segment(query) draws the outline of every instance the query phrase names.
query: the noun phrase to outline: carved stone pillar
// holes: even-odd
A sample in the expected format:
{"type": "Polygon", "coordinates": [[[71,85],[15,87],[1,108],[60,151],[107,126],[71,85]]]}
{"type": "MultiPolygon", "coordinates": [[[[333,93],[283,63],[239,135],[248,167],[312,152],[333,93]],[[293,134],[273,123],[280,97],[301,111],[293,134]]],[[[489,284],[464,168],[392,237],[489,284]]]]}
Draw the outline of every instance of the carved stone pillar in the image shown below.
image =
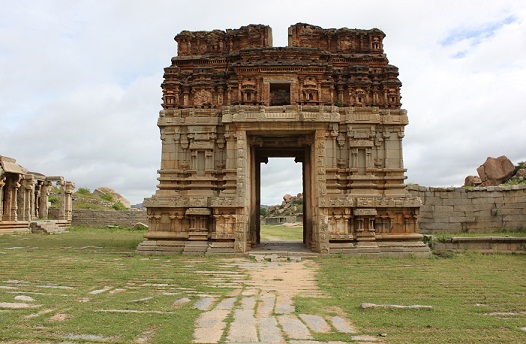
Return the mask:
{"type": "Polygon", "coordinates": [[[31,208],[31,217],[34,218],[40,218],[40,198],[41,193],[42,181],[37,181],[34,187],[34,189],[32,193],[31,208]]]}
{"type": "Polygon", "coordinates": [[[65,205],[66,201],[65,185],[65,181],[60,181],[56,184],[60,186],[61,195],[60,193],[59,207],[59,211],[58,220],[61,221],[66,221],[65,205]]]}
{"type": "Polygon", "coordinates": [[[4,204],[4,189],[6,177],[4,175],[0,175],[0,220],[1,222],[3,218],[4,204]]]}
{"type": "Polygon", "coordinates": [[[44,181],[41,187],[40,196],[40,204],[39,208],[40,212],[39,217],[42,219],[48,219],[49,207],[48,207],[50,188],[52,186],[52,182],[45,180],[47,181],[44,181]]]}
{"type": "Polygon", "coordinates": [[[10,182],[7,185],[7,207],[6,211],[8,214],[7,221],[17,221],[18,217],[17,212],[18,214],[18,206],[17,201],[18,195],[18,191],[21,186],[19,182],[21,177],[20,175],[15,175],[7,180],[10,182]]]}
{"type": "Polygon", "coordinates": [[[73,194],[75,188],[75,184],[74,183],[70,181],[66,181],[64,187],[64,216],[66,221],[70,224],[72,221],[72,192],[73,194]]]}
{"type": "Polygon", "coordinates": [[[18,197],[19,201],[19,213],[18,211],[19,216],[18,220],[23,221],[30,221],[31,219],[32,199],[33,189],[36,182],[31,175],[26,175],[22,180],[22,189],[18,197]]]}

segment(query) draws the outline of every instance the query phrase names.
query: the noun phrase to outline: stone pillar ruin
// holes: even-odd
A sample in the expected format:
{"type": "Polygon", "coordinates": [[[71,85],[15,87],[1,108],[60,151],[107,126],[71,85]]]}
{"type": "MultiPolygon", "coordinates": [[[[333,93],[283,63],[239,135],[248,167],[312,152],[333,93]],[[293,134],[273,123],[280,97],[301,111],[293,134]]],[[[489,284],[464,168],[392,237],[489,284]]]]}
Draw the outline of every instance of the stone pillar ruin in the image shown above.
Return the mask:
{"type": "Polygon", "coordinates": [[[146,240],[138,246],[138,252],[148,254],[168,252],[249,252],[259,241],[259,164],[271,157],[291,157],[303,165],[304,217],[304,245],[313,252],[379,255],[429,255],[429,249],[421,240],[416,219],[421,200],[406,193],[402,151],[404,128],[408,123],[407,112],[401,108],[398,68],[389,64],[383,49],[384,33],[380,30],[326,29],[300,22],[289,28],[289,46],[284,48],[273,48],[270,26],[248,25],[238,29],[190,32],[184,31],[177,35],[178,54],[164,72],[163,102],[157,123],[160,129],[162,149],[158,191],[144,202],[149,216],[149,230],[145,235],[146,240]]]}
{"type": "Polygon", "coordinates": [[[40,193],[40,197],[39,208],[40,212],[38,217],[42,219],[47,219],[49,215],[48,216],[49,211],[48,204],[49,200],[50,188],[52,185],[51,181],[44,180],[41,187],[40,193]]]}
{"type": "Polygon", "coordinates": [[[0,156],[0,233],[8,233],[29,231],[30,224],[36,220],[48,220],[48,205],[49,189],[52,185],[52,181],[57,181],[63,184],[63,190],[61,200],[59,227],[65,228],[71,226],[72,216],[72,204],[71,195],[74,190],[74,183],[67,181],[63,182],[63,177],[47,177],[39,173],[31,172],[16,163],[15,159],[3,156],[0,156]]]}
{"type": "Polygon", "coordinates": [[[1,222],[3,218],[4,208],[4,189],[6,181],[5,182],[6,178],[4,174],[3,175],[3,171],[0,166],[0,220],[1,222]]]}

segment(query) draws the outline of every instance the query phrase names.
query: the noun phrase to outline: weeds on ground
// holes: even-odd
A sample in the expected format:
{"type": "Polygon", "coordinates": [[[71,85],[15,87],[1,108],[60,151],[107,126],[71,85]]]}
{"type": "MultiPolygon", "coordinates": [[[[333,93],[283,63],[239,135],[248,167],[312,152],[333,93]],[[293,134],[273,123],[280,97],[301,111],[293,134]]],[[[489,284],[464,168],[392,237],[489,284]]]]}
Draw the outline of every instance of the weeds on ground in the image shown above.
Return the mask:
{"type": "Polygon", "coordinates": [[[0,303],[25,304],[14,297],[21,295],[33,297],[34,301],[25,303],[29,308],[12,309],[4,307],[1,314],[0,342],[28,342],[97,341],[130,343],[140,338],[148,338],[148,342],[167,343],[176,339],[182,343],[191,342],[195,319],[200,312],[188,304],[180,307],[173,307],[174,301],[186,296],[195,301],[200,293],[225,293],[230,290],[209,286],[206,274],[194,272],[226,269],[219,262],[220,258],[184,257],[180,255],[146,257],[135,254],[135,249],[145,232],[126,228],[90,228],[74,227],[68,233],[57,235],[43,235],[33,234],[0,236],[0,303]]]}
{"type": "Polygon", "coordinates": [[[469,342],[480,343],[525,342],[526,333],[520,329],[526,326],[526,286],[523,281],[526,274],[526,257],[521,255],[486,255],[468,253],[454,254],[428,259],[405,259],[383,258],[378,259],[347,257],[326,257],[317,260],[320,264],[319,281],[322,289],[332,297],[313,302],[309,299],[297,299],[300,309],[308,313],[311,308],[331,310],[338,306],[365,332],[370,334],[387,333],[389,343],[469,342]],[[431,305],[433,309],[361,309],[361,303],[409,305],[431,305]]]}

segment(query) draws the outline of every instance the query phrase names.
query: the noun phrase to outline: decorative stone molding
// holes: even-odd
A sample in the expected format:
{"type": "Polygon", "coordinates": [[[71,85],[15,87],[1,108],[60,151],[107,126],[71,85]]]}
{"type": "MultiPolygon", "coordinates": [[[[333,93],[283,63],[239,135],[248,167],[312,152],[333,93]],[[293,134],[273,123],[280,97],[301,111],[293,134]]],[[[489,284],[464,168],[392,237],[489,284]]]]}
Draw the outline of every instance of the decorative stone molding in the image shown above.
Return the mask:
{"type": "MultiPolygon", "coordinates": [[[[165,240],[183,241],[172,248],[189,252],[195,248],[193,241],[208,241],[211,247],[220,242],[234,252],[246,252],[259,243],[259,211],[260,165],[271,157],[292,157],[303,165],[304,194],[309,201],[304,211],[304,243],[307,248],[322,253],[391,254],[404,242],[413,245],[407,252],[429,253],[418,234],[416,215],[421,201],[405,192],[402,147],[404,126],[408,124],[406,111],[401,108],[398,69],[389,64],[383,49],[384,32],[377,30],[325,29],[307,24],[299,23],[289,28],[289,47],[273,49],[270,27],[262,25],[250,25],[233,30],[204,32],[183,31],[177,36],[178,54],[166,68],[162,85],[163,102],[158,121],[163,146],[158,191],[145,201],[151,226],[146,237],[156,243],[146,242],[138,246],[138,252],[150,253],[165,240]]],[[[199,248],[206,250],[206,244],[200,243],[199,248]]]]}

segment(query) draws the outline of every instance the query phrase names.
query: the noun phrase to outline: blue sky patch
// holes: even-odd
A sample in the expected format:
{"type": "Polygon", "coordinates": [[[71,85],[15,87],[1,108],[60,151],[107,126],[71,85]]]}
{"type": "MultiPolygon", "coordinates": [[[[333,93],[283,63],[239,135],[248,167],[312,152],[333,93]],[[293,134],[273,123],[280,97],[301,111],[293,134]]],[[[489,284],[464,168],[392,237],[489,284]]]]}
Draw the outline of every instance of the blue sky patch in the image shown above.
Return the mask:
{"type": "Polygon", "coordinates": [[[515,22],[519,19],[514,16],[509,16],[501,20],[489,23],[485,23],[475,27],[463,27],[455,29],[443,40],[439,43],[445,47],[450,46],[456,43],[466,40],[470,41],[470,46],[475,46],[479,44],[484,40],[491,37],[500,29],[505,26],[515,22]]]}

